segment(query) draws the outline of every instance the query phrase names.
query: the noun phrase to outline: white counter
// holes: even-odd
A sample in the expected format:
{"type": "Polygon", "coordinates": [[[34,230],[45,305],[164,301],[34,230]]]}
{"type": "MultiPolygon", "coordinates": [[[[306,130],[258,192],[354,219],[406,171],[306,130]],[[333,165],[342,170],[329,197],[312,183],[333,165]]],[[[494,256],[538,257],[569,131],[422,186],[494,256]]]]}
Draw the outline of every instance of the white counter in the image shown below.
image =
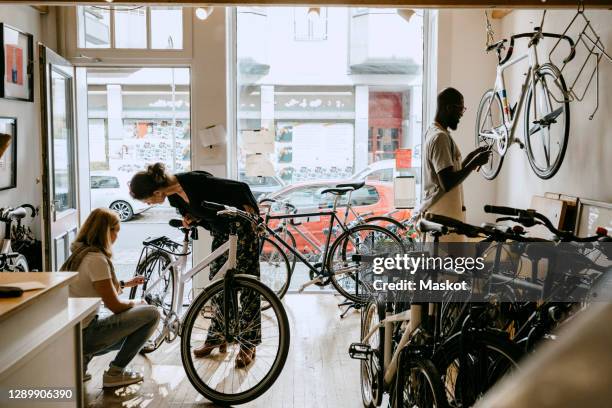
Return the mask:
{"type": "Polygon", "coordinates": [[[23,273],[1,272],[0,277],[0,284],[8,284],[27,281],[37,281],[44,284],[46,288],[26,292],[18,298],[0,298],[0,407],[79,407],[83,406],[82,357],[81,322],[98,307],[100,300],[96,298],[68,298],[68,285],[78,274],[71,272],[35,273],[23,273]],[[11,390],[26,389],[70,389],[73,394],[72,399],[53,402],[53,399],[38,400],[32,399],[16,402],[9,400],[7,393],[11,390]]]}

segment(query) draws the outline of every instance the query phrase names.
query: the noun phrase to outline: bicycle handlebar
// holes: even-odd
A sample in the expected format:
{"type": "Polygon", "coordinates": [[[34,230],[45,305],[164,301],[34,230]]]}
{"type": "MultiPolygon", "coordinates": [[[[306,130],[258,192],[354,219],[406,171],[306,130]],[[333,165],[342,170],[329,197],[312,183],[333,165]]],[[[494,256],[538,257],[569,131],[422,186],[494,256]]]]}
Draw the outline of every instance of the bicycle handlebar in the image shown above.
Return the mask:
{"type": "Polygon", "coordinates": [[[202,207],[216,212],[218,216],[222,216],[237,217],[245,219],[253,223],[258,224],[260,221],[259,217],[242,210],[240,210],[234,207],[225,205],[218,203],[205,200],[201,202],[202,207]]]}
{"type": "Polygon", "coordinates": [[[510,43],[508,49],[504,58],[499,60],[499,65],[505,64],[511,57],[513,53],[514,47],[514,40],[522,38],[530,38],[529,47],[537,43],[539,36],[552,38],[556,38],[561,39],[567,41],[570,47],[570,52],[567,57],[563,60],[564,64],[570,61],[575,57],[575,45],[573,39],[566,35],[557,34],[553,33],[546,33],[542,32],[538,29],[534,32],[517,34],[510,36],[510,43]]]}
{"type": "Polygon", "coordinates": [[[507,220],[517,222],[527,227],[530,227],[539,224],[543,225],[551,232],[557,236],[563,241],[588,242],[594,242],[605,236],[604,234],[587,237],[578,237],[570,232],[557,229],[547,217],[532,209],[523,210],[510,207],[486,205],[484,205],[484,212],[505,215],[515,218],[504,218],[507,220]]]}

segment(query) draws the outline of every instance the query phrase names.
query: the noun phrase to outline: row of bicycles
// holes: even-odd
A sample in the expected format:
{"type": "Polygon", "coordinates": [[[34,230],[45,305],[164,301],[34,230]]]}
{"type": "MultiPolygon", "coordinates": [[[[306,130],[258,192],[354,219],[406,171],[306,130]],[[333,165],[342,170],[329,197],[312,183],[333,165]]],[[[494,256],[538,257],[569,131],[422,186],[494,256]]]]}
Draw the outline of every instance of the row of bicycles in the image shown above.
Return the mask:
{"type": "MultiPolygon", "coordinates": [[[[577,287],[592,288],[608,271],[590,258],[596,253],[600,258],[611,259],[606,233],[587,238],[579,238],[557,229],[543,216],[534,211],[487,206],[486,211],[503,215],[495,225],[473,226],[448,218],[431,215],[419,222],[418,229],[435,241],[448,234],[462,234],[479,241],[478,250],[496,254],[485,273],[478,276],[462,275],[469,280],[469,298],[456,299],[451,291],[441,300],[394,298],[387,293],[384,297],[372,285],[372,260],[398,255],[421,256],[424,250],[415,239],[415,227],[407,221],[400,221],[390,217],[356,213],[350,205],[350,194],[364,183],[350,183],[329,188],[325,193],[334,195],[332,207],[311,213],[300,213],[289,203],[262,200],[260,215],[209,202],[203,204],[230,220],[231,227],[229,240],[203,260],[188,268],[187,259],[198,233],[197,228],[184,228],[180,220],[169,221],[183,234],[182,243],[165,237],[146,239],[135,274],[145,276],[145,284],[131,289],[130,298],[140,298],[160,309],[162,318],[156,332],[141,353],[152,353],[165,342],[171,342],[180,337],[182,360],[190,383],[206,398],[218,404],[241,404],[257,398],[271,386],[281,373],[289,351],[290,333],[288,318],[281,299],[287,292],[298,262],[306,267],[310,277],[298,290],[314,285],[332,287],[346,299],[345,305],[361,310],[361,340],[349,347],[349,355],[361,361],[361,387],[364,405],[369,407],[380,406],[386,393],[391,405],[397,407],[467,407],[472,405],[500,378],[517,368],[520,361],[540,341],[554,339],[553,330],[585,306],[587,301],[558,302],[559,290],[572,291],[577,287]],[[252,222],[260,235],[260,279],[235,273],[237,250],[237,222],[252,222]],[[540,264],[527,279],[517,274],[516,257],[531,257],[535,264],[550,257],[546,247],[538,248],[535,244],[558,246],[570,241],[582,241],[582,245],[569,249],[568,259],[559,265],[544,262],[555,274],[542,274],[540,264]],[[185,301],[185,287],[191,278],[222,258],[224,265],[207,287],[195,289],[193,301],[185,301]],[[329,222],[322,241],[310,236],[299,222],[306,217],[327,217],[329,222]],[[525,228],[541,223],[557,235],[556,242],[535,241],[525,235],[525,228]],[[257,347],[257,357],[248,367],[238,367],[233,363],[241,347],[257,347]],[[205,358],[198,358],[193,352],[212,336],[226,345],[205,358]],[[315,250],[306,252],[297,247],[297,241],[307,236],[315,250]],[[516,245],[513,256],[501,256],[509,244],[516,245]],[[522,301],[523,292],[532,295],[522,301]],[[503,226],[500,222],[510,222],[513,226],[503,226]]],[[[440,271],[421,271],[433,279],[442,279],[440,271]]]]}
{"type": "Polygon", "coordinates": [[[468,294],[451,291],[444,292],[442,298],[422,296],[418,299],[394,298],[394,293],[384,295],[373,290],[367,304],[362,310],[361,341],[350,345],[349,352],[351,357],[361,360],[361,387],[364,407],[379,407],[386,392],[391,407],[471,407],[502,377],[520,369],[520,361],[543,341],[555,341],[556,329],[570,321],[594,299],[609,299],[609,285],[612,255],[612,243],[605,229],[599,229],[596,236],[582,238],[558,229],[544,216],[535,211],[485,205],[485,212],[501,215],[495,224],[474,226],[446,217],[429,214],[419,224],[419,230],[431,237],[432,245],[407,249],[406,255],[418,257],[424,248],[433,257],[439,256],[439,239],[448,234],[464,235],[477,242],[463,247],[476,251],[472,256],[487,254],[493,256],[485,270],[471,275],[450,270],[421,270],[415,280],[424,279],[433,280],[460,279],[468,282],[468,294]],[[526,237],[525,228],[542,224],[556,236],[553,241],[526,237]]]}

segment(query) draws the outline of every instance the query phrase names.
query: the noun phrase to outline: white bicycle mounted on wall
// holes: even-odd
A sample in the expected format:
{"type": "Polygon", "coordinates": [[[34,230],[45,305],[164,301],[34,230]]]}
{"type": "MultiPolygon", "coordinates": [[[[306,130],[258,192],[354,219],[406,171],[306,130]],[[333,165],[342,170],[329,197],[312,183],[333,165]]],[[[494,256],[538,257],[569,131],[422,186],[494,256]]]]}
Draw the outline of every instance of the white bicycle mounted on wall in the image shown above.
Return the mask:
{"type": "Polygon", "coordinates": [[[508,39],[504,39],[488,46],[486,52],[496,50],[498,62],[495,86],[483,95],[477,112],[476,131],[476,146],[487,146],[492,152],[489,162],[481,167],[481,175],[492,181],[498,174],[508,147],[513,143],[517,143],[526,150],[529,163],[538,177],[548,179],[554,176],[561,166],[567,146],[570,126],[569,98],[565,82],[558,68],[551,63],[539,64],[537,46],[544,37],[566,40],[570,47],[570,52],[563,62],[568,62],[575,57],[574,41],[566,35],[542,32],[543,17],[540,27],[535,27],[534,32],[517,34],[510,37],[510,43],[506,54],[502,59],[502,52],[508,39]],[[504,70],[527,58],[528,66],[518,103],[511,107],[508,100],[504,75],[504,70]],[[530,38],[526,52],[512,59],[515,39],[530,38]],[[524,137],[523,142],[515,137],[519,114],[523,109],[524,129],[524,137]]]}

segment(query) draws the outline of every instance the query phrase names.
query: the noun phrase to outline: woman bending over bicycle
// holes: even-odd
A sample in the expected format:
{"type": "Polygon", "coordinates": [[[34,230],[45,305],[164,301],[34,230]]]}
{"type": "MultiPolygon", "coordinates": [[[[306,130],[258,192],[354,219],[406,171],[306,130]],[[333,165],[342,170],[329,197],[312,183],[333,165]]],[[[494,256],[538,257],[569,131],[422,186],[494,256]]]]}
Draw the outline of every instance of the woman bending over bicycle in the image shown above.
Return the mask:
{"type": "Polygon", "coordinates": [[[142,276],[123,283],[117,280],[111,258],[111,248],[117,237],[120,227],[120,222],[116,213],[107,209],[99,208],[92,211],[82,226],[71,248],[72,254],[61,267],[60,271],[78,271],[77,280],[69,286],[70,297],[100,297],[112,314],[104,314],[99,311],[85,319],[83,326],[84,380],[91,378],[86,372],[88,363],[95,356],[104,354],[114,350],[120,350],[103,376],[103,387],[123,386],[142,381],[142,374],[126,370],[126,366],[136,355],[157,327],[159,318],[159,313],[156,307],[131,301],[126,302],[117,297],[122,288],[135,286],[144,282],[142,276]]]}
{"type": "MultiPolygon", "coordinates": [[[[257,202],[247,184],[233,180],[218,178],[204,171],[195,171],[173,174],[168,173],[162,163],[156,163],[134,175],[130,183],[130,192],[132,197],[151,205],[163,203],[166,197],[172,207],[177,208],[183,218],[184,227],[198,225],[210,231],[213,238],[212,247],[213,251],[229,240],[229,222],[237,223],[237,273],[253,275],[259,277],[259,240],[253,224],[245,220],[237,219],[231,221],[217,216],[216,211],[202,206],[203,201],[210,201],[238,208],[254,214],[258,214],[257,202]]],[[[241,346],[235,364],[239,368],[248,366],[255,358],[256,347],[261,341],[261,324],[260,303],[258,299],[252,299],[254,294],[245,290],[240,297],[241,305],[247,305],[242,312],[240,323],[245,328],[253,328],[245,331],[239,340],[241,346]]],[[[202,346],[193,350],[194,356],[201,358],[209,356],[217,346],[222,354],[227,351],[227,345],[223,338],[218,338],[211,333],[223,333],[223,329],[217,319],[213,319],[209,334],[202,346]]],[[[210,279],[214,277],[226,261],[227,255],[216,259],[211,265],[210,279]]]]}

